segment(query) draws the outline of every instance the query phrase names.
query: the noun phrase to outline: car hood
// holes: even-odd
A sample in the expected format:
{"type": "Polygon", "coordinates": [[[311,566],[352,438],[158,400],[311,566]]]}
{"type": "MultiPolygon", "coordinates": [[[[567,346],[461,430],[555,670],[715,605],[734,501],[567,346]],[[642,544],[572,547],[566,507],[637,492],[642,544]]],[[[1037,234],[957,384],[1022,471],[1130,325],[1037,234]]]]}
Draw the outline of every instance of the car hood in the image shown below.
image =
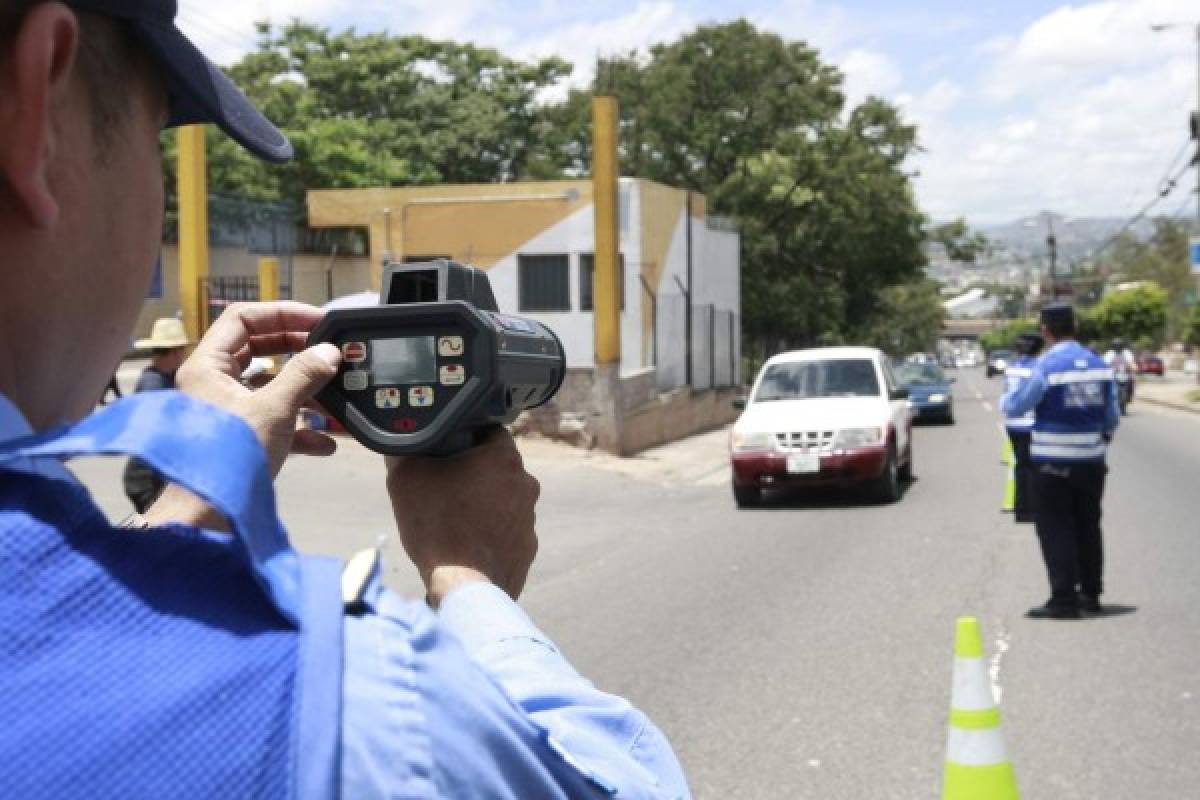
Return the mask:
{"type": "Polygon", "coordinates": [[[765,432],[785,432],[805,430],[839,430],[844,428],[885,426],[889,423],[890,411],[888,402],[879,397],[843,397],[839,398],[817,398],[760,402],[751,403],[735,425],[735,430],[742,433],[765,432]]]}
{"type": "Polygon", "coordinates": [[[914,399],[925,398],[932,394],[951,394],[951,387],[947,384],[915,384],[905,387],[909,389],[910,397],[914,399]]]}

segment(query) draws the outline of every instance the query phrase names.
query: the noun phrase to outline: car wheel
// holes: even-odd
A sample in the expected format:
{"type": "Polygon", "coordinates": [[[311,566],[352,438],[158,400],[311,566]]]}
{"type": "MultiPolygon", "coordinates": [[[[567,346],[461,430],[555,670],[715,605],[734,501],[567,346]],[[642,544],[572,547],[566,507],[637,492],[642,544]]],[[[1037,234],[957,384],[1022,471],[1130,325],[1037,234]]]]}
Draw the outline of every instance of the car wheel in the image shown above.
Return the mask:
{"type": "Polygon", "coordinates": [[[748,486],[741,486],[733,484],[733,492],[736,504],[740,508],[754,507],[760,504],[762,496],[761,489],[757,487],[748,486]]]}
{"type": "Polygon", "coordinates": [[[915,474],[914,469],[914,462],[913,449],[910,442],[908,450],[908,458],[905,464],[899,467],[898,472],[898,478],[905,483],[910,483],[914,481],[915,474]]]}
{"type": "Polygon", "coordinates": [[[890,504],[899,500],[901,491],[899,469],[895,452],[894,445],[889,445],[888,454],[883,473],[874,481],[873,494],[878,501],[885,504],[890,504]]]}
{"type": "Polygon", "coordinates": [[[946,415],[944,420],[945,424],[950,425],[955,424],[955,418],[954,413],[951,409],[946,415]]]}

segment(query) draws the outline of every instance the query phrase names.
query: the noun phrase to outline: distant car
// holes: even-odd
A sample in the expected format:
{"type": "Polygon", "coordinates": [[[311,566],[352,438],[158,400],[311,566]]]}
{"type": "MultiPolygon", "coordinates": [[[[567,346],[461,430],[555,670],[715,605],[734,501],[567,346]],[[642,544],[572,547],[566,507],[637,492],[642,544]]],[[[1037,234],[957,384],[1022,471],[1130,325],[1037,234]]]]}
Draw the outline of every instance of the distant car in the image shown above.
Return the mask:
{"type": "Polygon", "coordinates": [[[745,407],[731,434],[734,497],[739,507],[758,505],[766,488],[867,484],[882,502],[894,502],[901,496],[900,482],[911,478],[913,460],[908,392],[898,384],[885,354],[874,348],[840,347],[787,352],[771,358],[760,371],[748,400],[738,402],[745,407]]]}
{"type": "Polygon", "coordinates": [[[1150,374],[1159,376],[1163,376],[1165,372],[1164,363],[1162,359],[1155,355],[1147,353],[1140,356],[1136,359],[1136,366],[1138,374],[1150,374]]]}
{"type": "Polygon", "coordinates": [[[977,366],[977,356],[972,352],[957,354],[955,361],[955,366],[959,368],[972,368],[977,366]]]}
{"type": "Polygon", "coordinates": [[[988,378],[998,375],[1004,375],[1008,365],[1014,360],[1014,355],[1012,351],[1008,350],[995,350],[990,353],[987,360],[986,369],[986,374],[988,378]]]}
{"type": "Polygon", "coordinates": [[[955,379],[947,377],[940,367],[934,364],[921,364],[917,365],[903,365],[896,370],[896,377],[902,387],[908,389],[909,394],[908,403],[916,420],[935,420],[950,424],[954,423],[953,391],[950,385],[955,379]]]}

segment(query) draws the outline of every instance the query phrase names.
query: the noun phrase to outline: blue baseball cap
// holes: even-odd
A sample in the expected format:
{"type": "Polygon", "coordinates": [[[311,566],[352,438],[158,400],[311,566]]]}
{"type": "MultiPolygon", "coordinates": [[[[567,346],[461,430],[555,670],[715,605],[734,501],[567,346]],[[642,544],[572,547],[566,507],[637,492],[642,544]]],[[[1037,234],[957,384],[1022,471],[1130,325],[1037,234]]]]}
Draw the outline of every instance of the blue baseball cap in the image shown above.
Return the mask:
{"type": "Polygon", "coordinates": [[[250,152],[264,160],[280,163],[290,160],[295,152],[286,136],[258,111],[229,77],[207,58],[176,26],[177,0],[64,0],[72,8],[115,18],[123,21],[164,69],[170,100],[168,128],[197,123],[213,123],[250,152]]]}

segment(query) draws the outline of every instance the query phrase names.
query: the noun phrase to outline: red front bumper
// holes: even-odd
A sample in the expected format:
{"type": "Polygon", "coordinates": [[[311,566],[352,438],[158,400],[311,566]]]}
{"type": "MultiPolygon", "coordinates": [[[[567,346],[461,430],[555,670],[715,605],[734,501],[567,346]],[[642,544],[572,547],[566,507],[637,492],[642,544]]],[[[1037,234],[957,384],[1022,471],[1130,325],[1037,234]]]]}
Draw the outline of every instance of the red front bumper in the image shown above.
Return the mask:
{"type": "Polygon", "coordinates": [[[845,485],[874,480],[882,475],[886,462],[888,450],[884,445],[840,454],[823,455],[820,459],[820,469],[819,473],[799,474],[789,474],[787,470],[787,455],[780,453],[736,453],[732,455],[733,479],[737,486],[766,488],[773,487],[845,485]]]}

